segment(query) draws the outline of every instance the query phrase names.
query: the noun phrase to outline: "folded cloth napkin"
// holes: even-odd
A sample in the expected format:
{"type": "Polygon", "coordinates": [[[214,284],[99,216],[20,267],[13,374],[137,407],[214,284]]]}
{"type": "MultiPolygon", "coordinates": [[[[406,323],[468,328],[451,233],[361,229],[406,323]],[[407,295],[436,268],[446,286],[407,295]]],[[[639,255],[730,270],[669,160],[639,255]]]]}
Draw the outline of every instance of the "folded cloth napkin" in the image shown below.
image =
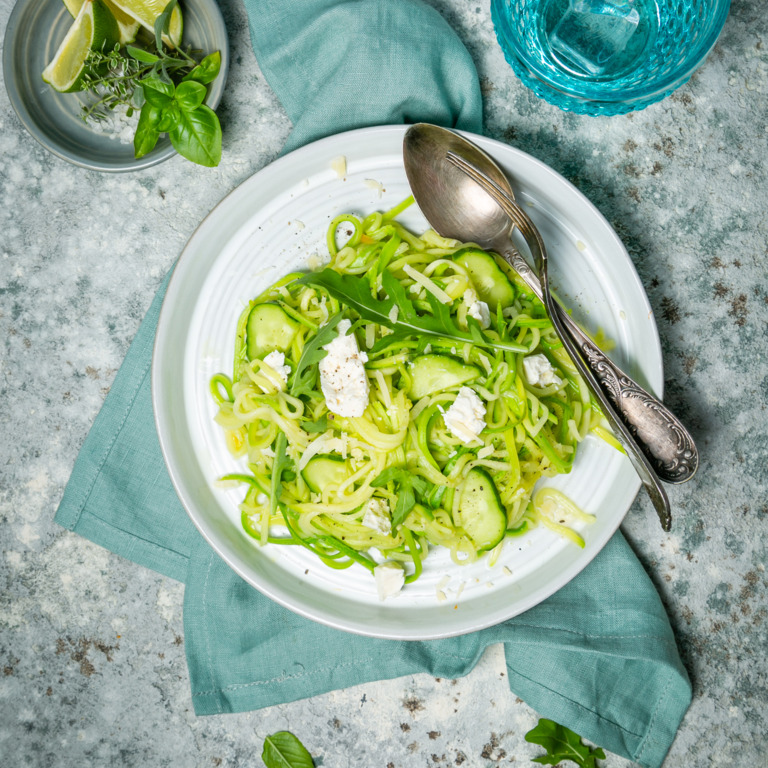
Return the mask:
{"type": "MultiPolygon", "coordinates": [[[[196,714],[244,711],[284,703],[365,682],[424,672],[451,679],[468,674],[489,644],[504,643],[510,688],[539,713],[569,727],[603,747],[651,768],[662,763],[690,701],[691,691],[664,609],[650,580],[619,532],[585,571],[544,603],[501,625],[460,637],[426,642],[378,640],[345,634],[302,618],[274,603],[239,578],[207,545],[187,517],[166,473],[153,422],[149,374],[153,342],[165,283],[144,320],[78,458],[55,521],[124,557],[185,583],[184,614],[185,647],[196,714]]],[[[481,99],[476,71],[466,50],[440,15],[420,0],[301,0],[246,0],[253,44],[261,69],[295,124],[288,148],[352,127],[422,120],[481,132],[481,99]]]]}

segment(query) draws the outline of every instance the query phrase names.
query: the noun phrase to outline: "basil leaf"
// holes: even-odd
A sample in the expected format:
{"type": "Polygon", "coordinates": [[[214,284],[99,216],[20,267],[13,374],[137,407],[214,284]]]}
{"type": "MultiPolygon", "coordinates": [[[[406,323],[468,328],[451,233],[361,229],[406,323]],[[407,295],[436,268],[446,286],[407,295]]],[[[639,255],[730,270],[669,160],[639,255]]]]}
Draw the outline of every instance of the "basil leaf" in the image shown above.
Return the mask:
{"type": "Polygon", "coordinates": [[[216,167],[220,161],[222,136],[220,124],[215,112],[205,105],[201,105],[192,111],[180,111],[178,122],[168,131],[173,146],[179,154],[195,163],[208,167],[216,167]]]}
{"type": "Polygon", "coordinates": [[[134,137],[134,153],[136,158],[142,157],[152,150],[155,146],[161,132],[156,128],[160,118],[159,109],[146,102],[140,112],[139,119],[134,137]]]}
{"type": "Polygon", "coordinates": [[[168,32],[170,25],[171,15],[177,4],[177,0],[170,0],[161,14],[156,18],[154,25],[155,43],[158,50],[163,50],[163,43],[162,38],[164,34],[168,32]]]}
{"type": "Polygon", "coordinates": [[[286,731],[281,731],[265,738],[262,758],[267,768],[314,768],[314,763],[310,754],[296,736],[286,731]]]}
{"type": "Polygon", "coordinates": [[[175,89],[174,101],[182,110],[187,111],[194,110],[202,104],[206,96],[207,92],[205,86],[198,82],[193,81],[181,82],[175,89]]]}
{"type": "Polygon", "coordinates": [[[160,61],[160,57],[146,50],[129,45],[126,45],[126,52],[134,59],[141,62],[151,64],[160,61]]]}
{"type": "Polygon", "coordinates": [[[605,752],[599,747],[594,748],[582,743],[582,738],[573,731],[551,720],[542,718],[535,727],[525,734],[525,740],[543,747],[547,750],[547,754],[533,758],[534,762],[547,765],[555,765],[564,760],[572,761],[581,768],[597,768],[596,759],[605,759],[605,752]]]}
{"type": "Polygon", "coordinates": [[[200,83],[205,84],[212,82],[218,76],[221,65],[221,53],[217,51],[208,55],[183,78],[183,81],[196,81],[200,83]]]}
{"type": "Polygon", "coordinates": [[[376,352],[381,344],[390,344],[399,337],[430,335],[489,348],[503,349],[523,353],[527,348],[509,341],[492,339],[482,332],[477,322],[470,318],[468,331],[462,329],[451,314],[449,305],[442,304],[433,294],[427,293],[427,300],[433,313],[419,314],[400,282],[388,271],[382,272],[382,286],[388,297],[382,300],[372,295],[367,281],[353,275],[341,275],[328,267],[319,272],[310,273],[299,279],[299,283],[322,287],[332,296],[367,320],[386,326],[394,331],[395,336],[389,335],[375,345],[371,351],[376,352]],[[396,319],[392,319],[394,306],[398,307],[396,319]]]}
{"type": "Polygon", "coordinates": [[[156,128],[162,133],[168,132],[169,133],[178,126],[182,112],[172,101],[169,105],[162,109],[159,121],[156,128]]]}
{"type": "Polygon", "coordinates": [[[173,83],[164,80],[157,76],[151,75],[141,81],[142,88],[146,101],[156,107],[163,108],[167,106],[172,102],[175,91],[175,87],[173,83]]]}

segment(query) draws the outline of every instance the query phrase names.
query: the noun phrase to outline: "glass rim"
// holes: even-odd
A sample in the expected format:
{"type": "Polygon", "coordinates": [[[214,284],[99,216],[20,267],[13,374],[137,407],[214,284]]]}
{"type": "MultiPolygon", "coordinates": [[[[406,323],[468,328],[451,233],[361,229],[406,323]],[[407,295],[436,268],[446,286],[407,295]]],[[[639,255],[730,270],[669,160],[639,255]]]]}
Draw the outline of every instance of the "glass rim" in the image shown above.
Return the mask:
{"type": "Polygon", "coordinates": [[[534,80],[543,87],[552,90],[555,97],[566,97],[578,103],[610,106],[657,100],[684,84],[701,65],[711,52],[721,34],[730,9],[730,0],[720,0],[716,12],[709,19],[709,29],[694,50],[695,55],[686,57],[687,66],[678,68],[659,80],[623,88],[617,91],[601,90],[601,86],[612,81],[585,81],[585,88],[571,88],[547,75],[525,52],[512,35],[507,34],[508,25],[501,9],[507,0],[491,0],[491,15],[495,33],[506,59],[513,67],[520,78],[527,84],[526,79],[534,80]],[[520,69],[513,65],[512,56],[518,62],[520,69]]]}

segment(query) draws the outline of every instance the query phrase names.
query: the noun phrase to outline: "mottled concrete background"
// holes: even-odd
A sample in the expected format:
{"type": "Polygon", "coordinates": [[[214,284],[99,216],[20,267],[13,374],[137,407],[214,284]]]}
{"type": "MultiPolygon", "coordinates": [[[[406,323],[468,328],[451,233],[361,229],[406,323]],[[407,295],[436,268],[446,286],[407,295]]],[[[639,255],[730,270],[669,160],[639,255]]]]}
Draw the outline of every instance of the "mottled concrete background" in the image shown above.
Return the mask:
{"type": "MultiPolygon", "coordinates": [[[[276,157],[290,126],[256,66],[239,0],[222,0],[233,49],[233,64],[222,108],[224,155],[219,171],[192,175],[179,157],[142,173],[112,176],[84,171],[55,158],[29,138],[0,90],[0,518],[2,593],[0,600],[0,761],[3,766],[258,766],[263,736],[280,729],[294,730],[324,766],[421,766],[525,764],[539,751],[522,740],[537,715],[508,691],[501,654],[493,649],[469,677],[454,682],[422,676],[369,685],[251,714],[196,718],[192,712],[184,653],[181,585],[129,563],[52,524],[72,464],[158,285],[200,220],[235,186],[276,157]]],[[[668,401],[690,426],[703,454],[696,480],[669,490],[676,518],[672,534],[662,534],[647,498],[638,497],[623,527],[664,598],[694,687],[694,700],[665,765],[692,768],[766,765],[767,646],[765,573],[768,475],[767,252],[768,34],[764,2],[735,0],[721,39],[703,68],[671,98],[640,113],[603,120],[569,115],[536,99],[514,78],[494,40],[487,1],[431,0],[463,38],[479,67],[484,89],[487,133],[540,158],[575,183],[609,219],[627,245],[650,298],[662,337],[668,401]]],[[[0,0],[0,28],[4,29],[13,0],[0,0]]],[[[626,761],[610,755],[607,766],[628,766],[626,761]]]]}

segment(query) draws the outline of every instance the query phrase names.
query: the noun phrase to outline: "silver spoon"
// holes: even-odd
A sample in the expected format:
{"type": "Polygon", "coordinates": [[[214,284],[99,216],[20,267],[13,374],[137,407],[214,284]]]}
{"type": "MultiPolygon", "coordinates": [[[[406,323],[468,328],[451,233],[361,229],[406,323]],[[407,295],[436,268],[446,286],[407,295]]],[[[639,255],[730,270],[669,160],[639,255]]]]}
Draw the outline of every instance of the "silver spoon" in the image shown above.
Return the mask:
{"type": "MultiPolygon", "coordinates": [[[[506,212],[472,180],[446,159],[449,152],[468,161],[492,180],[515,208],[519,209],[511,198],[511,190],[504,174],[486,154],[472,143],[450,131],[420,123],[408,130],[404,144],[405,167],[412,190],[422,211],[435,229],[445,236],[473,241],[504,256],[540,298],[547,299],[538,279],[514,247],[510,237],[510,220],[506,212]]],[[[664,528],[668,530],[671,523],[668,501],[648,460],[661,467],[665,479],[678,482],[691,477],[698,463],[694,445],[686,431],[665,407],[636,384],[603,354],[559,306],[551,302],[549,309],[555,327],[564,337],[564,344],[592,387],[616,433],[628,449],[628,453],[651,495],[664,528]],[[622,407],[627,398],[648,403],[640,408],[618,408],[625,423],[618,419],[600,386],[604,386],[615,404],[622,407]],[[590,363],[591,369],[587,369],[563,328],[565,323],[590,363]],[[637,450],[636,439],[643,443],[649,457],[637,450]],[[681,442],[688,444],[686,449],[679,449],[681,442]]],[[[539,252],[546,258],[546,252],[539,238],[539,252]]]]}
{"type": "MultiPolygon", "coordinates": [[[[432,226],[442,235],[464,240],[471,240],[503,255],[508,252],[514,261],[512,265],[539,299],[544,300],[538,279],[510,240],[510,220],[497,204],[478,188],[477,184],[447,160],[447,154],[451,152],[468,161],[491,179],[514,200],[508,179],[492,159],[474,143],[449,130],[428,124],[417,124],[408,129],[404,141],[404,158],[406,172],[417,203],[432,226]]],[[[556,314],[581,351],[603,390],[662,480],[672,483],[683,483],[695,475],[698,465],[698,452],[692,438],[684,426],[664,404],[644,389],[606,356],[558,304],[556,314]]]]}

